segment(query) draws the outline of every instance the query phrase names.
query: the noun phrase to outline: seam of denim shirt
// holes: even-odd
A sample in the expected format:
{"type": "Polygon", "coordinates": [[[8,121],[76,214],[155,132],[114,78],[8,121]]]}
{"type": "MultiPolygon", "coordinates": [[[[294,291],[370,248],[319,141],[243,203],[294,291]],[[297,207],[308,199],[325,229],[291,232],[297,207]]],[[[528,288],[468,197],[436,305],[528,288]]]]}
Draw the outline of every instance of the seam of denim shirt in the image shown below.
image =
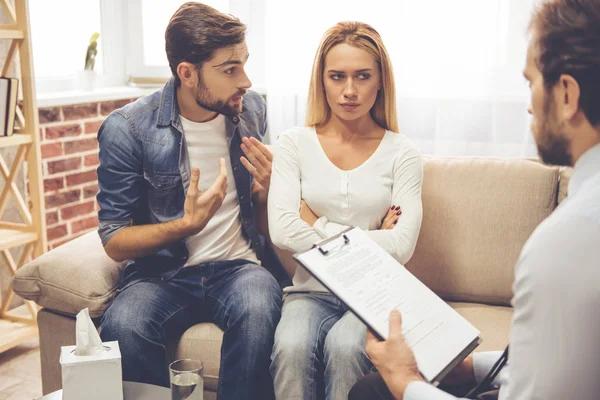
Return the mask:
{"type": "Polygon", "coordinates": [[[99,225],[98,232],[103,246],[106,246],[110,240],[116,233],[125,228],[133,225],[133,220],[125,221],[106,221],[100,220],[99,225]]]}

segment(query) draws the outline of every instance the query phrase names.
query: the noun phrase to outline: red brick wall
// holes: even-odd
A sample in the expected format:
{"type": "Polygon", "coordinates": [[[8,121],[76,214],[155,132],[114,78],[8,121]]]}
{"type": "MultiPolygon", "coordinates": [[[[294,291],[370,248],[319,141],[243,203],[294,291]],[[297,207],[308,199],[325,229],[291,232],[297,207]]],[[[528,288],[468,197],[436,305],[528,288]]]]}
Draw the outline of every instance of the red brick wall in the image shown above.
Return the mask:
{"type": "Polygon", "coordinates": [[[96,169],[98,165],[98,151],[97,132],[101,123],[110,112],[132,101],[133,99],[125,100],[72,105],[39,109],[41,144],[45,198],[48,247],[52,249],[79,236],[97,228],[98,224],[97,215],[98,206],[95,197],[98,189],[96,169]]]}

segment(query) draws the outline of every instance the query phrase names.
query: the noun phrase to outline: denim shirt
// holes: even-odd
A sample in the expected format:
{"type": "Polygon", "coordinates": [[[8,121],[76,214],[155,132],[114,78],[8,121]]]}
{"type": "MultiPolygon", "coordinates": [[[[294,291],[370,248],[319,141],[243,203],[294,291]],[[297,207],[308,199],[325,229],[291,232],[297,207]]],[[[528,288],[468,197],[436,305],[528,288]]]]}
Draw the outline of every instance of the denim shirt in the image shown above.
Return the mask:
{"type": "MultiPolygon", "coordinates": [[[[98,132],[100,166],[98,172],[99,235],[104,246],[121,229],[134,225],[158,224],[183,217],[185,196],[190,182],[190,162],[179,114],[174,81],[172,78],[162,89],[112,112],[101,125],[98,132]]],[[[267,129],[266,107],[261,95],[249,91],[244,97],[242,113],[238,117],[226,117],[226,128],[231,163],[239,201],[244,236],[248,239],[258,258],[262,259],[264,248],[263,240],[259,237],[251,191],[252,176],[240,162],[243,153],[240,147],[242,137],[254,137],[262,141],[267,129]]],[[[136,269],[163,276],[166,272],[170,275],[184,265],[189,255],[185,240],[179,240],[154,254],[129,261],[128,269],[135,264],[136,269]]]]}

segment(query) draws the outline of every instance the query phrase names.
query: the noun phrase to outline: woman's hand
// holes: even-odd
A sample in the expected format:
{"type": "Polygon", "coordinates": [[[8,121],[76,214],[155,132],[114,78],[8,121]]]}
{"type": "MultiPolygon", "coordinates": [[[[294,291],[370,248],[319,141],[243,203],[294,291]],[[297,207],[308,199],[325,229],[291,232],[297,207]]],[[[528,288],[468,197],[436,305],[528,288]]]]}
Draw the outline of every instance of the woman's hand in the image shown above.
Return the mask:
{"type": "Polygon", "coordinates": [[[302,220],[312,227],[319,217],[308,207],[307,203],[303,200],[301,200],[300,211],[300,216],[302,220]]]}
{"type": "Polygon", "coordinates": [[[388,212],[383,220],[381,225],[380,230],[386,230],[393,229],[402,213],[401,207],[397,206],[392,206],[388,212]]]}

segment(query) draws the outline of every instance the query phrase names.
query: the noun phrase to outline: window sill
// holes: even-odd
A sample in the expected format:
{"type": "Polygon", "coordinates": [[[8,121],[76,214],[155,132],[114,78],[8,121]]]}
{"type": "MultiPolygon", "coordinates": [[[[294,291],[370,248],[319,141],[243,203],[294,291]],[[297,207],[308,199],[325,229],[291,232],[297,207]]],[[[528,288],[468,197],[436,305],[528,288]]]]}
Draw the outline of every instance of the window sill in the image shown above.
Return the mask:
{"type": "Polygon", "coordinates": [[[155,87],[140,87],[122,86],[99,88],[89,91],[76,90],[42,93],[37,94],[37,103],[38,108],[43,108],[84,103],[118,100],[141,97],[153,93],[163,85],[155,87]]]}

